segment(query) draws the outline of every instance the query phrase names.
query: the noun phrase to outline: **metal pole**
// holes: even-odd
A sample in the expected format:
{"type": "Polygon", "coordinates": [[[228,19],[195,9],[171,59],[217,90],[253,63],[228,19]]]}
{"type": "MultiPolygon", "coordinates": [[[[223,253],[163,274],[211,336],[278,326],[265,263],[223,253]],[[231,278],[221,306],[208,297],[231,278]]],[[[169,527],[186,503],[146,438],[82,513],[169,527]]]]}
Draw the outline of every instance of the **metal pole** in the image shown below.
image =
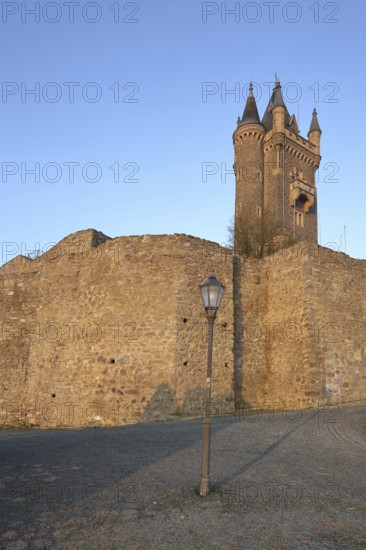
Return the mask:
{"type": "Polygon", "coordinates": [[[212,362],[213,334],[213,327],[216,316],[216,312],[212,313],[207,313],[208,327],[208,350],[207,373],[206,384],[205,407],[205,416],[203,426],[203,442],[202,465],[202,470],[200,488],[200,496],[206,496],[209,491],[210,451],[211,421],[210,413],[211,399],[211,384],[212,362]]]}

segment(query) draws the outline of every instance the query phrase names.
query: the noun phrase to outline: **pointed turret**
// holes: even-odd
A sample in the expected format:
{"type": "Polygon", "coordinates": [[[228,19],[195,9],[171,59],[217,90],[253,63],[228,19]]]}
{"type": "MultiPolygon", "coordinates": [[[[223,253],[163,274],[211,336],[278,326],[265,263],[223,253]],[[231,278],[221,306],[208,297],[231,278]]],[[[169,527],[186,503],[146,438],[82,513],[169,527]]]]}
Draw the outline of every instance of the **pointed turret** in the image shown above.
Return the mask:
{"type": "Polygon", "coordinates": [[[238,127],[242,124],[261,124],[260,119],[257,107],[255,98],[253,92],[253,86],[250,82],[249,93],[244,111],[242,119],[238,121],[238,127]]]}
{"type": "Polygon", "coordinates": [[[317,115],[317,112],[315,108],[314,107],[312,118],[310,129],[308,135],[313,131],[316,130],[322,132],[320,127],[317,115]]]}
{"type": "Polygon", "coordinates": [[[273,98],[272,114],[273,118],[273,130],[279,132],[283,132],[285,127],[286,120],[286,115],[287,109],[283,99],[281,87],[280,82],[277,80],[274,87],[273,98]]]}
{"type": "Polygon", "coordinates": [[[242,118],[238,120],[238,126],[234,132],[233,139],[235,156],[234,163],[234,169],[236,181],[235,227],[237,227],[237,223],[241,216],[249,216],[249,220],[258,220],[258,212],[262,212],[263,206],[263,193],[262,176],[264,172],[264,149],[263,144],[265,137],[266,131],[265,127],[261,124],[251,82],[249,87],[249,91],[244,111],[242,118]],[[250,202],[247,201],[249,196],[250,202]]]}
{"type": "Polygon", "coordinates": [[[278,106],[286,107],[285,103],[283,99],[282,91],[280,82],[277,80],[275,83],[273,97],[273,107],[278,106]]]}
{"type": "Polygon", "coordinates": [[[274,126],[274,118],[276,118],[276,125],[276,129],[280,130],[284,127],[288,127],[290,122],[290,116],[283,98],[281,86],[280,82],[276,80],[273,90],[273,92],[266,110],[262,120],[262,123],[269,132],[274,126]],[[276,117],[274,116],[276,112],[276,117]]]}
{"type": "Polygon", "coordinates": [[[308,137],[311,144],[315,146],[317,150],[317,153],[320,154],[320,142],[322,131],[320,127],[317,115],[317,111],[314,107],[312,118],[310,129],[308,133],[308,137]]]}

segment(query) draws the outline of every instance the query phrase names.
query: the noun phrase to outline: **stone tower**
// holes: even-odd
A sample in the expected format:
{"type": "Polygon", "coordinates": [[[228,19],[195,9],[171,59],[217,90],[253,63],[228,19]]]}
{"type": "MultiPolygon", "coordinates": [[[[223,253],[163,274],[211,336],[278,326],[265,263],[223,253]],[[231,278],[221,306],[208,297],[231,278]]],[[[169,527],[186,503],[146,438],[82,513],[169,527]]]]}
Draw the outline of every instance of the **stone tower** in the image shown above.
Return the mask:
{"type": "Polygon", "coordinates": [[[320,148],[321,131],[315,108],[307,140],[300,135],[295,115],[290,115],[283,99],[280,82],[276,80],[270,101],[261,121],[259,116],[252,84],[251,85],[243,116],[238,118],[237,128],[233,136],[235,155],[236,196],[235,219],[242,215],[252,221],[260,219],[264,212],[270,212],[287,229],[294,240],[317,243],[317,204],[315,175],[321,161],[320,148]]]}

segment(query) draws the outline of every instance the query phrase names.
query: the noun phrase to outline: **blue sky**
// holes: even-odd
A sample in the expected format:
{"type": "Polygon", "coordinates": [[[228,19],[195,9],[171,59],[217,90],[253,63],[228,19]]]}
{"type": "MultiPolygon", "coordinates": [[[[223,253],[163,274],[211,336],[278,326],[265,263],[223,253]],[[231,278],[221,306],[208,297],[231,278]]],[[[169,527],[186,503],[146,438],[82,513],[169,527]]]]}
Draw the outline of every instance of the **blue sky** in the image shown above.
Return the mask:
{"type": "Polygon", "coordinates": [[[275,72],[280,77],[289,111],[300,115],[300,131],[306,137],[315,105],[322,129],[322,164],[319,172],[318,193],[322,243],[339,243],[345,225],[347,229],[347,254],[365,259],[364,221],[366,200],[363,140],[365,121],[364,23],[366,12],[365,2],[235,2],[163,1],[113,2],[39,2],[39,14],[34,2],[2,2],[1,42],[2,60],[0,116],[2,132],[1,159],[2,167],[0,228],[4,262],[20,252],[41,249],[75,231],[92,227],[112,237],[123,235],[186,233],[225,244],[227,237],[227,227],[234,210],[234,177],[230,172],[233,162],[232,136],[238,114],[242,114],[249,80],[256,82],[260,115],[264,114],[275,72]],[[203,178],[203,163],[212,163],[214,174],[203,178]]]}

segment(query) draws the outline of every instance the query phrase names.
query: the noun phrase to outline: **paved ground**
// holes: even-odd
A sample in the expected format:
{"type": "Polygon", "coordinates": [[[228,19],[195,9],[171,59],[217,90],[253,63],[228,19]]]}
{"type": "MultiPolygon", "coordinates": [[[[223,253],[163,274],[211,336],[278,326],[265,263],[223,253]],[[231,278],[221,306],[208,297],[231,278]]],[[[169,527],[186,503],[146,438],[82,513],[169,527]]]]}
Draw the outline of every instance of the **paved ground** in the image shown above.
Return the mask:
{"type": "Polygon", "coordinates": [[[211,478],[214,490],[205,501],[196,494],[200,479],[202,421],[186,421],[129,426],[120,428],[61,431],[0,430],[0,549],[123,549],[255,549],[366,549],[366,406],[356,407],[282,414],[263,413],[258,415],[214,419],[212,436],[211,478]]]}

